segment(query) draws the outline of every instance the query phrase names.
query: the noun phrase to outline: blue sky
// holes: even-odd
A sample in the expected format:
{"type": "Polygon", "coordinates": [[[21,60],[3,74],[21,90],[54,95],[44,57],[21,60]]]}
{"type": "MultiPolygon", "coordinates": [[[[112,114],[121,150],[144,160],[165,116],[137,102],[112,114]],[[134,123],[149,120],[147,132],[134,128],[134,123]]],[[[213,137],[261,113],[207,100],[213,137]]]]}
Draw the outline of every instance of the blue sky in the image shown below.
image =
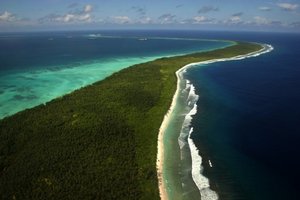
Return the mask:
{"type": "Polygon", "coordinates": [[[212,30],[243,30],[266,31],[283,31],[300,32],[300,0],[203,0],[0,0],[0,32],[9,31],[64,30],[72,30],[77,29],[81,30],[92,29],[187,29],[212,30]]]}

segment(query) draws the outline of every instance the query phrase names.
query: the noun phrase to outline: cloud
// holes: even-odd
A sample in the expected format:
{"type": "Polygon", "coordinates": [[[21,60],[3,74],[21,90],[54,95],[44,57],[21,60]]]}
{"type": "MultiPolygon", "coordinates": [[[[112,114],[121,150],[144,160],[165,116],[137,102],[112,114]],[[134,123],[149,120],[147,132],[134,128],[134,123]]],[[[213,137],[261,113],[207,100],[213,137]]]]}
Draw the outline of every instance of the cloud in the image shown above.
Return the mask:
{"type": "Polygon", "coordinates": [[[194,22],[194,24],[204,24],[205,22],[205,24],[214,22],[216,20],[213,18],[208,18],[204,16],[197,16],[193,18],[194,22]]]}
{"type": "Polygon", "coordinates": [[[195,17],[188,19],[186,19],[180,22],[182,24],[211,24],[216,22],[215,18],[210,18],[203,16],[195,16],[195,17]]]}
{"type": "Polygon", "coordinates": [[[273,10],[269,7],[264,6],[257,8],[261,11],[269,11],[273,10]]]}
{"type": "Polygon", "coordinates": [[[132,6],[131,9],[133,10],[141,16],[145,16],[146,14],[146,9],[141,7],[136,6],[132,6]]]}
{"type": "Polygon", "coordinates": [[[287,11],[293,11],[297,9],[298,8],[298,4],[283,3],[279,3],[276,5],[282,9],[282,10],[287,11]]]}
{"type": "Polygon", "coordinates": [[[270,20],[269,25],[276,26],[281,26],[285,25],[283,22],[279,21],[271,21],[270,20]]]}
{"type": "Polygon", "coordinates": [[[257,25],[266,25],[270,24],[270,21],[267,19],[263,17],[259,16],[255,16],[254,18],[256,26],[257,25]]]}
{"type": "Polygon", "coordinates": [[[55,21],[57,20],[55,19],[62,16],[57,14],[51,13],[53,14],[49,14],[45,16],[38,19],[39,23],[56,22],[55,21]]]}
{"type": "Polygon", "coordinates": [[[195,21],[196,22],[203,22],[207,20],[208,19],[204,16],[197,16],[193,18],[195,21]]]}
{"type": "Polygon", "coordinates": [[[232,14],[232,17],[241,17],[244,13],[243,12],[240,12],[232,14]]]}
{"type": "Polygon", "coordinates": [[[93,9],[93,6],[89,4],[87,4],[80,10],[68,12],[68,13],[60,15],[58,14],[50,14],[43,17],[38,20],[41,23],[57,22],[60,23],[83,23],[92,22],[92,17],[91,13],[93,9]]]}
{"type": "Polygon", "coordinates": [[[235,24],[240,23],[242,21],[240,16],[232,16],[231,18],[230,16],[229,22],[235,24]]]}
{"type": "Polygon", "coordinates": [[[177,7],[175,8],[180,8],[184,6],[184,4],[180,4],[175,6],[177,7]]]}
{"type": "Polygon", "coordinates": [[[244,22],[241,17],[242,14],[241,14],[235,13],[237,14],[233,14],[229,19],[222,21],[222,23],[228,25],[232,25],[243,24],[244,22]]]}
{"type": "Polygon", "coordinates": [[[17,19],[15,15],[7,11],[2,12],[4,13],[0,13],[0,22],[12,22],[17,20],[17,19]]]}
{"type": "Polygon", "coordinates": [[[268,27],[266,26],[271,27],[281,27],[286,25],[283,22],[279,21],[270,20],[264,17],[258,16],[254,16],[252,21],[248,21],[244,23],[247,25],[256,26],[268,27]]]}
{"type": "Polygon", "coordinates": [[[167,24],[174,23],[178,22],[176,20],[176,15],[172,15],[171,13],[166,13],[168,14],[164,14],[158,17],[158,19],[160,24],[167,24]]]}
{"type": "Polygon", "coordinates": [[[63,15],[51,14],[46,16],[39,19],[39,23],[52,22],[68,23],[75,22],[73,23],[80,22],[91,22],[91,14],[89,13],[87,13],[82,15],[68,14],[63,15]]]}
{"type": "Polygon", "coordinates": [[[127,16],[114,16],[112,17],[113,23],[120,24],[127,24],[131,22],[131,19],[127,16]]]}
{"type": "Polygon", "coordinates": [[[298,21],[296,22],[290,23],[290,27],[291,26],[295,28],[300,28],[300,21],[298,21]]]}
{"type": "Polygon", "coordinates": [[[131,23],[142,24],[152,24],[153,22],[153,21],[150,17],[146,16],[147,12],[146,8],[141,7],[137,6],[132,6],[131,9],[132,10],[137,13],[138,17],[138,19],[134,20],[135,21],[131,20],[131,23]]]}
{"type": "Polygon", "coordinates": [[[198,12],[199,14],[211,12],[215,11],[219,11],[219,8],[212,6],[204,6],[198,10],[198,12]]]}
{"type": "Polygon", "coordinates": [[[137,23],[142,24],[152,24],[153,22],[153,20],[149,17],[144,17],[140,19],[137,21],[137,23]]]}
{"type": "Polygon", "coordinates": [[[15,26],[15,25],[19,26],[23,26],[34,25],[35,23],[35,21],[33,21],[29,18],[19,17],[16,15],[8,11],[4,11],[3,13],[0,13],[0,25],[11,25],[15,26]]]}
{"type": "Polygon", "coordinates": [[[85,4],[84,11],[86,13],[88,13],[92,11],[93,10],[93,6],[89,4],[87,4],[86,6],[85,4]]]}
{"type": "Polygon", "coordinates": [[[240,12],[232,14],[230,18],[226,20],[223,21],[223,23],[228,25],[233,24],[242,24],[244,23],[241,17],[244,13],[243,12],[240,12]]]}

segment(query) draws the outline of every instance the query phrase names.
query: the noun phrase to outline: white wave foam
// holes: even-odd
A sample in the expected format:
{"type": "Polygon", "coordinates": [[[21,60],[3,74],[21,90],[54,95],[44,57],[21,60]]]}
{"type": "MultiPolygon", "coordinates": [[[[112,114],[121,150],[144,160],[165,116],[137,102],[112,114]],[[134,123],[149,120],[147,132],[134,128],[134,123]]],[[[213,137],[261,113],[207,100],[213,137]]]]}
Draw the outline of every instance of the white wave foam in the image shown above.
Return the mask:
{"type": "Polygon", "coordinates": [[[189,92],[186,102],[187,100],[187,104],[190,108],[191,107],[198,101],[199,96],[197,95],[196,95],[195,91],[195,87],[191,84],[190,83],[189,92]]]}
{"type": "Polygon", "coordinates": [[[182,93],[187,93],[188,92],[190,88],[190,84],[189,80],[186,80],[185,87],[181,92],[182,93]]]}
{"type": "Polygon", "coordinates": [[[178,142],[180,149],[182,149],[187,145],[189,144],[186,142],[186,138],[188,137],[188,133],[187,133],[183,131],[181,131],[180,136],[178,138],[178,142]]]}
{"type": "Polygon", "coordinates": [[[189,89],[190,87],[189,93],[187,99],[187,103],[190,108],[189,112],[188,113],[185,117],[180,135],[178,139],[178,142],[181,150],[185,145],[189,145],[190,151],[191,151],[192,169],[192,176],[193,180],[198,188],[200,192],[201,199],[204,200],[217,200],[218,196],[216,192],[210,189],[209,180],[205,177],[202,174],[203,168],[201,164],[202,164],[202,159],[198,152],[197,148],[196,147],[190,137],[191,132],[192,134],[193,128],[190,128],[193,117],[197,112],[197,106],[196,102],[197,102],[199,97],[195,92],[195,87],[187,81],[190,84],[189,89]]]}
{"type": "Polygon", "coordinates": [[[190,85],[190,90],[187,98],[189,108],[190,107],[191,108],[189,112],[185,117],[181,133],[179,139],[179,145],[183,147],[186,143],[186,137],[191,152],[192,168],[192,177],[194,181],[200,192],[201,198],[203,200],[217,200],[218,196],[216,192],[210,189],[209,180],[204,176],[202,174],[203,169],[202,164],[202,157],[200,156],[198,151],[190,136],[194,128],[190,128],[193,117],[197,112],[197,106],[196,102],[197,102],[199,97],[195,92],[195,88],[191,83],[190,85]]]}
{"type": "Polygon", "coordinates": [[[211,160],[209,160],[209,166],[212,167],[213,167],[211,160]]]}
{"type": "Polygon", "coordinates": [[[182,78],[182,74],[186,72],[187,69],[193,66],[195,66],[209,64],[217,62],[227,61],[240,60],[252,57],[256,57],[263,54],[270,52],[274,49],[272,45],[266,44],[260,44],[264,47],[261,50],[254,52],[243,55],[240,55],[228,58],[215,59],[204,61],[193,63],[189,63],[191,64],[186,65],[177,71],[178,75],[178,77],[182,78]]]}
{"type": "Polygon", "coordinates": [[[190,136],[193,131],[193,128],[191,128],[189,133],[188,142],[190,148],[192,160],[192,177],[200,192],[201,198],[203,200],[217,200],[218,198],[218,196],[216,192],[210,189],[209,181],[206,177],[202,175],[203,170],[202,163],[202,158],[199,154],[199,152],[190,136]]]}

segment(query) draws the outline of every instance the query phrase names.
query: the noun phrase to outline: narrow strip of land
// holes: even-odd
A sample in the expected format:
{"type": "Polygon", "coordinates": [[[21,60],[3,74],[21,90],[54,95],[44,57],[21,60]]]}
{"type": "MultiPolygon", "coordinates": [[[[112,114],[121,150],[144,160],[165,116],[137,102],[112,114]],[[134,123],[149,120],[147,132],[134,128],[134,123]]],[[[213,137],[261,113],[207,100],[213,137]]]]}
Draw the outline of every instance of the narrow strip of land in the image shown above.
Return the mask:
{"type": "Polygon", "coordinates": [[[261,45],[249,43],[237,43],[236,45],[222,49],[212,51],[160,59],[130,67],[112,75],[104,80],[83,88],[43,105],[23,111],[0,121],[0,199],[149,199],[153,200],[160,199],[156,167],[158,131],[165,114],[170,107],[177,83],[175,72],[183,66],[191,63],[220,58],[227,58],[256,51],[261,49],[261,45]]]}
{"type": "MultiPolygon", "coordinates": [[[[168,173],[164,169],[164,162],[165,157],[164,152],[166,130],[170,127],[170,123],[173,113],[179,98],[179,93],[184,89],[182,88],[180,89],[181,82],[184,81],[183,75],[186,70],[192,66],[210,63],[216,62],[238,60],[256,56],[272,51],[273,47],[269,45],[262,44],[260,49],[256,51],[249,52],[245,54],[241,54],[230,57],[216,58],[188,64],[176,71],[177,83],[177,88],[175,93],[170,107],[164,118],[159,131],[158,142],[157,167],[158,174],[160,195],[162,200],[171,199],[182,199],[182,194],[186,192],[182,191],[176,191],[177,195],[174,195],[174,190],[182,187],[181,178],[179,177],[173,177],[172,174],[178,174],[180,170],[175,168],[173,169],[168,169],[168,173]],[[169,176],[172,176],[171,180],[178,179],[178,183],[170,183],[169,176]],[[164,178],[169,177],[166,179],[164,178]]],[[[204,184],[198,181],[202,180],[200,171],[193,175],[193,179],[199,189],[202,198],[207,199],[206,196],[201,193],[202,189],[200,184],[204,184]]],[[[214,197],[213,199],[218,199],[217,194],[209,189],[214,197]]],[[[173,159],[175,158],[172,154],[172,159],[169,157],[166,159],[169,161],[173,159]]],[[[178,130],[178,135],[175,136],[179,137],[180,130],[178,130]]],[[[179,160],[180,156],[179,154],[176,158],[179,160]]],[[[212,199],[211,195],[208,199],[212,199]]],[[[207,183],[203,185],[210,185],[207,183]]],[[[167,136],[168,139],[171,136],[167,136]]],[[[184,87],[186,85],[184,82],[184,87]]]]}

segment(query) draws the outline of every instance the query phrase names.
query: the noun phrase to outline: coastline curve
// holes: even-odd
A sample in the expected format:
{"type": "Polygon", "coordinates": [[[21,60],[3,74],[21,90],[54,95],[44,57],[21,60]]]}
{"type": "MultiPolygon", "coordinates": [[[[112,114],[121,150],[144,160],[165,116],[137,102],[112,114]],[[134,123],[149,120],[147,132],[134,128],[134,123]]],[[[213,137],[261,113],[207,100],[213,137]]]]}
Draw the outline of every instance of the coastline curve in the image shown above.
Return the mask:
{"type": "MultiPolygon", "coordinates": [[[[272,45],[256,43],[262,47],[260,50],[241,55],[239,55],[227,58],[220,58],[191,63],[184,66],[176,71],[177,83],[176,91],[172,99],[171,105],[164,117],[161,125],[159,129],[157,148],[157,159],[156,163],[159,188],[160,198],[163,200],[169,199],[168,195],[166,182],[165,182],[163,173],[164,165],[164,144],[163,142],[164,134],[171,120],[170,117],[176,106],[177,99],[179,98],[180,86],[182,81],[188,81],[183,78],[183,74],[185,73],[188,68],[196,66],[204,65],[217,62],[239,60],[259,56],[263,54],[271,52],[274,49],[272,45]]],[[[218,194],[214,191],[210,189],[209,181],[207,177],[202,174],[203,169],[202,162],[202,158],[199,154],[198,150],[190,137],[193,130],[193,128],[189,126],[192,120],[192,115],[195,115],[197,112],[197,107],[196,100],[190,111],[185,117],[189,119],[187,123],[189,127],[189,132],[187,140],[191,152],[192,172],[192,177],[194,182],[199,190],[200,195],[203,200],[218,200],[218,194]]],[[[211,168],[213,165],[210,161],[211,168]]],[[[194,87],[191,84],[190,87],[194,87]]]]}

